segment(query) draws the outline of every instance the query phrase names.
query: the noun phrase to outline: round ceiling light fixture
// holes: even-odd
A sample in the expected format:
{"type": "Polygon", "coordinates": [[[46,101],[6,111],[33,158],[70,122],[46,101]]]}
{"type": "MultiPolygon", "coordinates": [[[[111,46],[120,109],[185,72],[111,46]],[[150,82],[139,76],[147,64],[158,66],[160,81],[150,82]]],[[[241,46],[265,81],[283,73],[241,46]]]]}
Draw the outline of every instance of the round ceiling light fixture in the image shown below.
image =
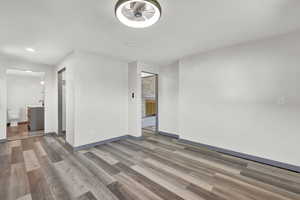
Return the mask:
{"type": "Polygon", "coordinates": [[[160,19],[161,15],[161,7],[157,0],[118,0],[118,1],[115,7],[115,12],[116,16],[119,20],[121,22],[127,26],[134,28],[145,28],[150,26],[154,24],[160,19]]]}

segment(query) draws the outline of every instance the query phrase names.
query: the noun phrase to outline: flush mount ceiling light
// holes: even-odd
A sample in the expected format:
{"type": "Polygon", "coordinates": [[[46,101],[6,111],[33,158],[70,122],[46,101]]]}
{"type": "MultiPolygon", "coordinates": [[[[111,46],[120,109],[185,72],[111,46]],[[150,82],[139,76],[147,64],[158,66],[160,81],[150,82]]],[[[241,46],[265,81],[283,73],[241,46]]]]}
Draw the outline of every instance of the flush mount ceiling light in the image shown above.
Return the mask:
{"type": "Polygon", "coordinates": [[[118,0],[118,1],[115,7],[115,12],[116,16],[119,20],[120,21],[127,26],[134,28],[145,28],[150,26],[154,24],[160,19],[161,13],[161,7],[157,0],[118,0]]]}

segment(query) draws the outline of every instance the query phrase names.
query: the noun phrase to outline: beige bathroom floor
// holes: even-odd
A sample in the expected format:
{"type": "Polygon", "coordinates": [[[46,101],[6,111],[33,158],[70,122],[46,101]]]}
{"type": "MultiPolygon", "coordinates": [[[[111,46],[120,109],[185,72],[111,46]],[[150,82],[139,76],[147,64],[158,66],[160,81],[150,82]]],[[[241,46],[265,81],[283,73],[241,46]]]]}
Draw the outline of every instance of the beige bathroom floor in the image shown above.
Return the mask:
{"type": "Polygon", "coordinates": [[[7,139],[10,140],[14,140],[23,139],[36,136],[40,136],[44,134],[44,131],[28,131],[28,128],[26,123],[22,123],[15,127],[12,127],[8,126],[7,129],[7,139]]]}

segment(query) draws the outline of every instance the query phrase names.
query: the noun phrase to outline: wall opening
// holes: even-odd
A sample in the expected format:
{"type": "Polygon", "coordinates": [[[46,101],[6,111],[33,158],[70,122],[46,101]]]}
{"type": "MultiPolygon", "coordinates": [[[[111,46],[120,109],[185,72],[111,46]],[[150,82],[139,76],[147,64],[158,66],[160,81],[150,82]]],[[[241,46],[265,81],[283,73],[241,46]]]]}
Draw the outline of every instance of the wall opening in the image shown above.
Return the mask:
{"type": "Polygon", "coordinates": [[[6,136],[8,140],[12,140],[23,139],[28,137],[44,135],[45,119],[44,105],[45,99],[45,72],[36,72],[28,70],[10,69],[6,69],[7,105],[7,122],[6,120],[7,127],[6,136]]]}
{"type": "Polygon", "coordinates": [[[142,91],[141,96],[142,94],[142,104],[141,102],[142,110],[141,108],[142,116],[142,131],[143,135],[152,134],[158,133],[158,75],[156,74],[151,73],[147,72],[141,72],[141,77],[142,91]]]}
{"type": "Polygon", "coordinates": [[[64,139],[65,141],[66,137],[66,82],[65,73],[66,69],[64,67],[62,70],[58,71],[58,93],[58,136],[64,139]]]}

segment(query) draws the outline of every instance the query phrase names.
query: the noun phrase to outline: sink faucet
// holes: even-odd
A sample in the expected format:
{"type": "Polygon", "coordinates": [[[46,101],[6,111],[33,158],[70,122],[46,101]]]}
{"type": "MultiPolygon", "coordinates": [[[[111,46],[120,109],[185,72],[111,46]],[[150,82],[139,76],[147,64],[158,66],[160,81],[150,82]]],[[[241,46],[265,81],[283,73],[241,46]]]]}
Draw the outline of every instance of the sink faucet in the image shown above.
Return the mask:
{"type": "Polygon", "coordinates": [[[43,108],[44,106],[44,100],[39,100],[39,103],[42,103],[43,108]]]}

